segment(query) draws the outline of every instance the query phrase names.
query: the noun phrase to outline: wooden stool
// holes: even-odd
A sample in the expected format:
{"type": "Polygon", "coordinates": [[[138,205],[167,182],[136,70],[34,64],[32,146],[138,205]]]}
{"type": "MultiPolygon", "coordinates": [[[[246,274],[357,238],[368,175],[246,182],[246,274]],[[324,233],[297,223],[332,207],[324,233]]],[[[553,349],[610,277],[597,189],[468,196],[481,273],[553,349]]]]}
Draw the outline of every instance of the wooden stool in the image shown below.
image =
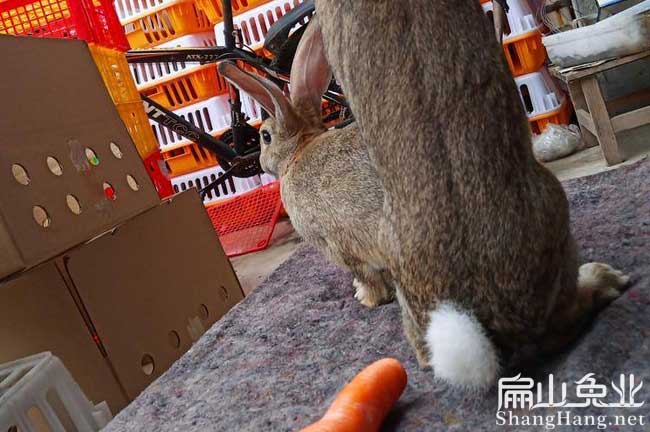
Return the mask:
{"type": "MultiPolygon", "coordinates": [[[[650,123],[650,103],[640,108],[611,117],[609,113],[596,76],[603,72],[650,57],[650,50],[639,53],[603,62],[596,62],[591,65],[579,66],[564,70],[554,67],[549,69],[552,75],[566,83],[573,103],[583,138],[589,146],[600,145],[604,157],[608,165],[618,164],[624,160],[620,152],[616,134],[620,132],[639,127],[650,123]]],[[[633,99],[637,92],[626,96],[626,99],[633,99]]],[[[637,91],[640,95],[643,90],[637,91]]]]}

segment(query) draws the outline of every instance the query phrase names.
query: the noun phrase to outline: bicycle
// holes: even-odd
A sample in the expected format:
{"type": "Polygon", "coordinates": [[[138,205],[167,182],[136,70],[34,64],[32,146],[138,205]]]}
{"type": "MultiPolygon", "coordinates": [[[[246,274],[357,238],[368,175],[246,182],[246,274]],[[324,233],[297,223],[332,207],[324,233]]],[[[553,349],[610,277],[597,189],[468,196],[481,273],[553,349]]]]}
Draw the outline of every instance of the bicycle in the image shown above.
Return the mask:
{"type": "MultiPolygon", "coordinates": [[[[264,48],[275,56],[272,60],[259,55],[244,45],[242,35],[234,26],[231,0],[222,0],[225,46],[201,48],[145,49],[127,51],[127,62],[132,63],[176,62],[208,64],[228,60],[244,62],[281,87],[289,83],[289,71],[298,43],[314,12],[314,0],[307,0],[284,15],[270,27],[264,39],[264,48]],[[302,23],[301,27],[292,32],[292,29],[302,23]]],[[[208,192],[219,187],[232,177],[247,178],[263,173],[259,162],[260,146],[258,130],[249,124],[242,110],[240,92],[236,87],[229,85],[231,117],[230,129],[225,132],[217,139],[144,95],[141,95],[148,117],[185,138],[214,153],[224,173],[199,191],[203,199],[208,192]]],[[[324,117],[324,122],[341,121],[334,127],[344,127],[354,121],[339,87],[334,79],[324,96],[325,100],[342,108],[324,117]]],[[[263,111],[262,118],[268,117],[263,111]]]]}

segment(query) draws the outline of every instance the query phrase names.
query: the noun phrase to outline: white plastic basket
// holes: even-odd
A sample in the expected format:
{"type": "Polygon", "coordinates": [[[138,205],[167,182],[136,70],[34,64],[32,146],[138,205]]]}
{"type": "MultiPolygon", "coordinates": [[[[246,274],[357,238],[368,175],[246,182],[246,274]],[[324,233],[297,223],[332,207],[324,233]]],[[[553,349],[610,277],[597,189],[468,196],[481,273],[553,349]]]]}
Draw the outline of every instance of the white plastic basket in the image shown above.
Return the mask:
{"type": "Polygon", "coordinates": [[[119,20],[122,25],[125,25],[147,15],[185,0],[114,0],[113,5],[119,20]]]}
{"type": "MultiPolygon", "coordinates": [[[[95,406],[88,400],[81,389],[59,359],[48,352],[0,365],[0,431],[8,431],[33,432],[42,431],[45,423],[51,432],[66,432],[65,425],[70,420],[78,432],[92,432],[101,430],[113,417],[105,401],[95,406]],[[53,406],[51,400],[54,395],[60,402],[60,406],[53,406]],[[66,419],[59,417],[60,409],[66,410],[67,415],[66,419]]],[[[73,425],[68,424],[69,429],[73,425]]]]}
{"type": "MultiPolygon", "coordinates": [[[[174,111],[174,113],[210,135],[217,136],[224,132],[230,127],[231,121],[231,114],[229,100],[229,95],[225,94],[211,98],[201,102],[174,111]]],[[[162,151],[168,151],[192,142],[153,120],[149,120],[157,140],[162,151]]],[[[261,118],[261,109],[253,99],[245,93],[241,91],[242,109],[243,113],[252,121],[259,121],[261,118]]]]}
{"type": "Polygon", "coordinates": [[[260,176],[261,181],[262,185],[264,185],[272,183],[278,180],[277,179],[276,177],[266,173],[262,173],[260,176]]]}
{"type": "Polygon", "coordinates": [[[160,63],[133,63],[129,65],[130,69],[138,90],[141,91],[145,89],[176,78],[200,68],[202,66],[198,63],[172,62],[164,62],[160,63]]]}
{"type": "Polygon", "coordinates": [[[520,97],[526,111],[528,117],[531,118],[551,112],[560,108],[566,96],[557,86],[548,72],[545,67],[536,72],[520,76],[514,79],[520,94],[520,97]]]}
{"type": "MultiPolygon", "coordinates": [[[[248,178],[239,178],[233,177],[229,179],[222,185],[217,190],[209,191],[204,198],[203,202],[207,205],[221,200],[234,197],[259,187],[263,184],[259,175],[248,178]]],[[[179,192],[184,191],[193,187],[200,189],[214,181],[224,173],[223,169],[219,166],[215,166],[188,174],[172,178],[171,182],[175,192],[179,192]]]]}
{"type": "MultiPolygon", "coordinates": [[[[202,67],[201,63],[169,62],[164,62],[160,63],[133,63],[129,65],[133,77],[137,88],[140,91],[179,77],[182,75],[192,72],[202,67]]],[[[207,47],[216,46],[215,35],[211,32],[204,32],[180,37],[159,45],[157,48],[198,47],[207,47]]]]}
{"type": "MultiPolygon", "coordinates": [[[[507,41],[531,32],[540,30],[542,25],[537,19],[534,10],[527,0],[508,0],[509,9],[507,16],[511,32],[503,35],[503,42],[507,42],[507,41]]],[[[482,3],[483,11],[490,16],[493,12],[493,2],[482,3]]]]}
{"type": "MultiPolygon", "coordinates": [[[[262,48],[264,40],[269,28],[280,18],[285,14],[304,1],[302,0],[273,0],[256,8],[233,17],[234,28],[241,30],[244,44],[255,50],[262,48]]],[[[214,31],[218,46],[225,46],[224,26],[223,22],[215,24],[214,31]]],[[[299,28],[304,23],[301,23],[292,30],[294,31],[299,28]]]]}
{"type": "Polygon", "coordinates": [[[190,47],[206,48],[216,46],[216,39],[213,32],[204,32],[202,33],[198,33],[182,36],[156,46],[156,48],[167,48],[190,47]]]}

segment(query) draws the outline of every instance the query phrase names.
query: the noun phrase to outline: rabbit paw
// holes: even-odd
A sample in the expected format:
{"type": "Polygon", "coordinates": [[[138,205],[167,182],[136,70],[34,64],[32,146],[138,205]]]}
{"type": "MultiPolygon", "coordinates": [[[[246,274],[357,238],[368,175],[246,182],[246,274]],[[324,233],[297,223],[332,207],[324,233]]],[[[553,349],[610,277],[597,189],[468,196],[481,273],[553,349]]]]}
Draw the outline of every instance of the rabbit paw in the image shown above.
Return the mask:
{"type": "Polygon", "coordinates": [[[606,304],[618,298],[629,281],[629,276],[628,276],[606,264],[594,262],[582,265],[579,269],[578,286],[580,290],[588,290],[592,292],[594,300],[597,304],[606,304]]]}
{"type": "Polygon", "coordinates": [[[356,290],[355,294],[355,298],[363,305],[369,308],[374,308],[382,304],[382,302],[373,292],[367,285],[355,278],[353,284],[356,290]]]}

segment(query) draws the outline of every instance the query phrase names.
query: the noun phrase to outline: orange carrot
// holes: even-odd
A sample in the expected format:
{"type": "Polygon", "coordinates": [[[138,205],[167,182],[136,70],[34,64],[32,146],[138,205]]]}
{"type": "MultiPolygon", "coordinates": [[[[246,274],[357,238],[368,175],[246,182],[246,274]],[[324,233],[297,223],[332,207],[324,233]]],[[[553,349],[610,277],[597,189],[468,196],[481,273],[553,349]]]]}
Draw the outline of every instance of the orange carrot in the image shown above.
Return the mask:
{"type": "Polygon", "coordinates": [[[356,375],[339,393],[324,416],[320,420],[305,428],[300,432],[373,432],[378,431],[386,415],[401,395],[406,386],[407,378],[406,371],[399,361],[391,358],[386,358],[375,362],[356,375]]]}

